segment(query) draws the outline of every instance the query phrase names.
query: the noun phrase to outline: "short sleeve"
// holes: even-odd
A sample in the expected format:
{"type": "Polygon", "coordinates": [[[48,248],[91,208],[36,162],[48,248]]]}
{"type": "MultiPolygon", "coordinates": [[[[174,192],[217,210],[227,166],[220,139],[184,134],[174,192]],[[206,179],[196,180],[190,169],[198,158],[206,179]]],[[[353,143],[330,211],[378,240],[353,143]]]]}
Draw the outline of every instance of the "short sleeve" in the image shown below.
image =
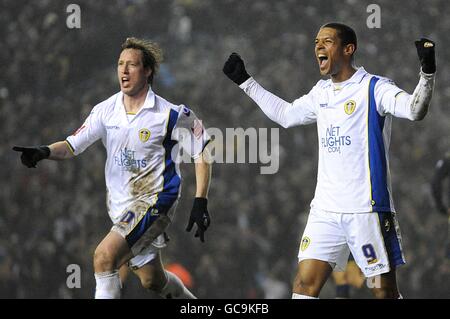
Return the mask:
{"type": "Polygon", "coordinates": [[[194,112],[185,106],[182,106],[178,116],[177,122],[175,126],[172,134],[172,138],[177,141],[182,149],[189,154],[189,156],[195,159],[199,157],[203,150],[205,146],[209,143],[211,139],[206,130],[203,124],[202,120],[198,119],[194,112]]]}
{"type": "Polygon", "coordinates": [[[67,137],[66,141],[69,147],[74,155],[78,155],[84,151],[88,147],[99,139],[103,137],[104,133],[104,129],[103,122],[101,116],[101,110],[98,104],[91,112],[82,125],[71,135],[67,137]]]}

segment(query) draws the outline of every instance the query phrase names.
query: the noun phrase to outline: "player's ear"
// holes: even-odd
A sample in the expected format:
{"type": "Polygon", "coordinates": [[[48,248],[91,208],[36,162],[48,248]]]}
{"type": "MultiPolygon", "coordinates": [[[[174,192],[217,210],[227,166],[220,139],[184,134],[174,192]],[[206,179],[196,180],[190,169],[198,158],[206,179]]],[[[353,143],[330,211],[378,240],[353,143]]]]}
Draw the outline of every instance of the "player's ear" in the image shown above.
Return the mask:
{"type": "Polygon", "coordinates": [[[355,50],[355,45],[353,44],[348,44],[344,46],[344,54],[350,56],[352,56],[354,54],[355,50]]]}
{"type": "Polygon", "coordinates": [[[147,78],[151,75],[153,71],[152,71],[151,67],[147,67],[145,70],[145,74],[147,78]]]}

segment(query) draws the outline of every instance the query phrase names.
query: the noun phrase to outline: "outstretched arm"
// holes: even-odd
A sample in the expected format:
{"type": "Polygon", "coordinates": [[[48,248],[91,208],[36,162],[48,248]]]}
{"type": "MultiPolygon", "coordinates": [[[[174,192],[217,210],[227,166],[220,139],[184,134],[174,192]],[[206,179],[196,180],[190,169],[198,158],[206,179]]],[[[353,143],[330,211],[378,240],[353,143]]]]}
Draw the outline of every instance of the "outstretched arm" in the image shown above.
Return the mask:
{"type": "Polygon", "coordinates": [[[244,90],[249,97],[253,99],[266,115],[273,121],[285,128],[297,125],[307,124],[315,122],[316,118],[314,110],[314,104],[309,94],[302,97],[291,103],[289,103],[266,90],[247,73],[242,58],[236,53],[232,53],[224,65],[223,71],[232,81],[239,85],[240,88],[244,90]]]}
{"type": "Polygon", "coordinates": [[[68,145],[66,141],[61,141],[52,144],[48,146],[46,145],[26,147],[22,146],[14,146],[13,149],[14,151],[21,152],[21,160],[23,164],[29,168],[35,168],[38,162],[44,159],[61,160],[70,158],[74,156],[71,152],[68,145]]]}
{"type": "Polygon", "coordinates": [[[101,138],[104,132],[100,114],[99,103],[91,112],[81,127],[64,141],[59,141],[50,145],[45,145],[28,147],[16,146],[12,147],[14,151],[22,152],[21,156],[21,160],[24,165],[28,167],[35,167],[38,162],[44,159],[57,160],[63,160],[71,158],[83,152],[86,148],[97,140],[101,138]]]}
{"type": "Polygon", "coordinates": [[[69,159],[75,156],[70,148],[67,141],[60,141],[49,145],[50,153],[50,155],[48,159],[55,160],[62,160],[69,159]]]}

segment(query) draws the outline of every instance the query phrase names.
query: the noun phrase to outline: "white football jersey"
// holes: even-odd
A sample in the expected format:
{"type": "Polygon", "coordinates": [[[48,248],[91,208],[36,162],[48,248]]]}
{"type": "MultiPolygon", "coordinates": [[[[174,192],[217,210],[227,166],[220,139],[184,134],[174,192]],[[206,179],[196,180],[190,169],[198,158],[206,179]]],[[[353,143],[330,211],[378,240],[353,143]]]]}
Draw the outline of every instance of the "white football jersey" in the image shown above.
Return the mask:
{"type": "Polygon", "coordinates": [[[262,109],[270,118],[285,127],[307,124],[317,122],[319,150],[318,176],[315,194],[311,206],[327,211],[343,213],[354,213],[395,211],[392,197],[388,159],[391,125],[391,114],[397,117],[412,118],[407,100],[408,94],[399,88],[389,79],[369,74],[361,66],[347,82],[334,83],[330,80],[320,80],[309,93],[289,104],[262,88],[252,77],[240,86],[262,109]],[[405,94],[405,99],[399,97],[405,94]]]}
{"type": "Polygon", "coordinates": [[[95,106],[81,127],[72,135],[66,139],[69,147],[76,156],[81,153],[91,144],[100,139],[107,150],[107,158],[105,168],[108,213],[115,224],[124,210],[137,200],[153,204],[157,200],[163,205],[172,203],[179,197],[181,188],[181,177],[178,164],[174,157],[177,153],[178,144],[182,146],[182,150],[194,158],[198,157],[209,140],[207,133],[193,111],[182,105],[177,106],[157,95],[149,88],[145,102],[139,111],[134,115],[127,114],[123,102],[123,93],[119,92],[95,106]]]}

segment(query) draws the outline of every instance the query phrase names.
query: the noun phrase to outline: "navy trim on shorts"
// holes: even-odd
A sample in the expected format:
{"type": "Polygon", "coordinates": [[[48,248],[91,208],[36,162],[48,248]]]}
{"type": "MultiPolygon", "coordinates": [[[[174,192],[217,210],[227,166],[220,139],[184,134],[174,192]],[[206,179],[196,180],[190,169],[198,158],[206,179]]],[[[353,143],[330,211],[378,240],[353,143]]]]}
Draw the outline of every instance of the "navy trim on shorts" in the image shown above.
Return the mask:
{"type": "Polygon", "coordinates": [[[144,216],[140,221],[133,229],[125,238],[130,248],[140,239],[151,226],[161,215],[165,215],[169,211],[173,204],[174,204],[175,200],[168,206],[164,204],[158,199],[154,206],[150,207],[147,211],[144,216]],[[156,208],[157,214],[152,216],[152,213],[156,208]]]}
{"type": "Polygon", "coordinates": [[[394,221],[393,212],[379,212],[377,213],[379,220],[380,230],[382,234],[386,250],[391,268],[404,264],[405,264],[396,228],[396,224],[394,221]]]}

